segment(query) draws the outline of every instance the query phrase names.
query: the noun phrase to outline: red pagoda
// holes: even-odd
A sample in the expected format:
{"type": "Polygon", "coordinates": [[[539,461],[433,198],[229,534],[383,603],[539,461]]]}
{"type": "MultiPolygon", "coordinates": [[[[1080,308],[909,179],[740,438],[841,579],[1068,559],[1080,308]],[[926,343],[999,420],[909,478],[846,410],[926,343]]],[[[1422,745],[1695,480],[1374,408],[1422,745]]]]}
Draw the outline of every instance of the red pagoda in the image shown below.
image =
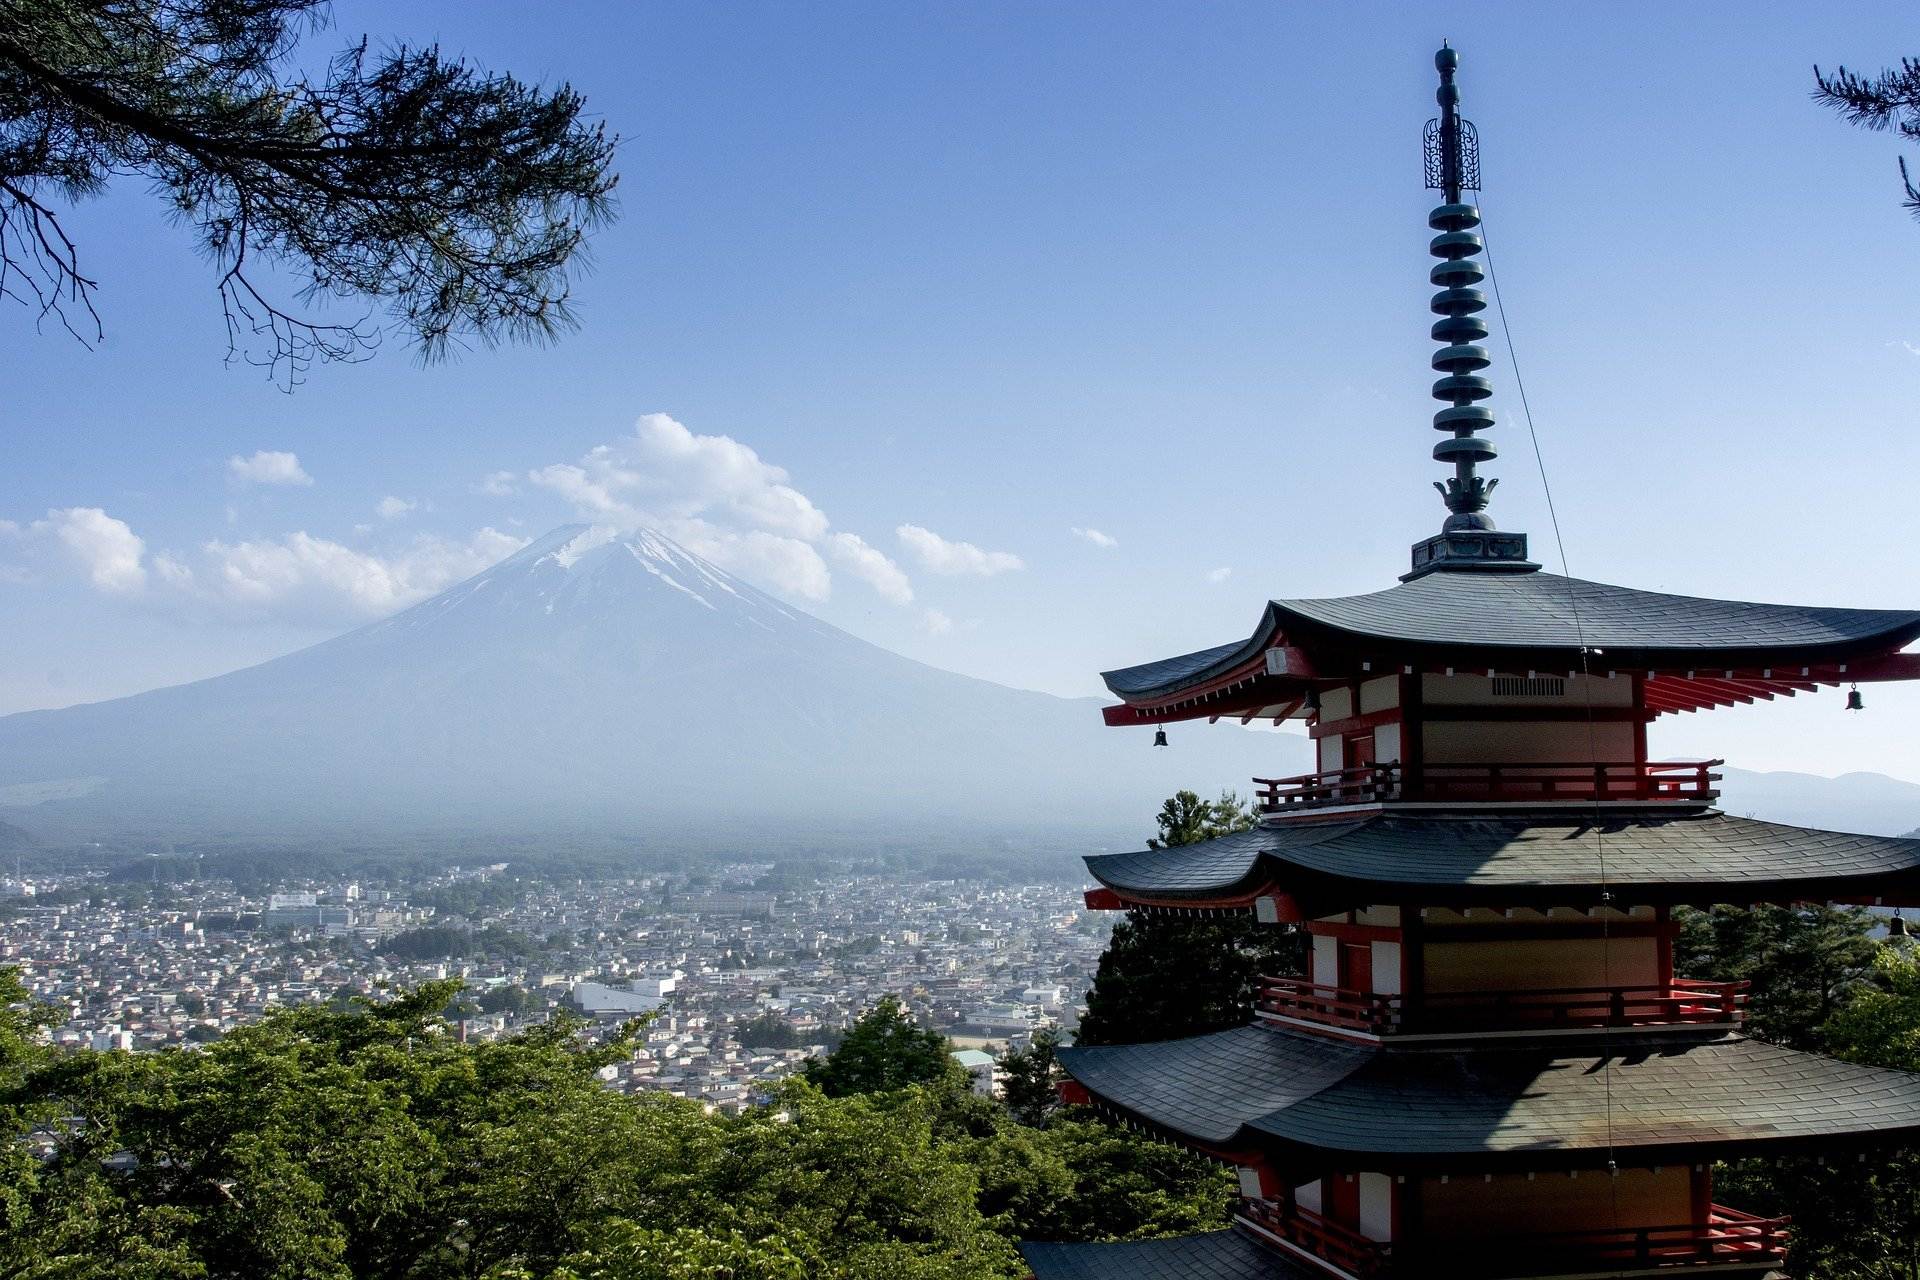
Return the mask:
{"type": "Polygon", "coordinates": [[[1494,483],[1477,472],[1496,450],[1477,433],[1492,425],[1478,210],[1461,196],[1480,187],[1473,127],[1458,116],[1454,50],[1438,53],[1440,117],[1427,126],[1427,182],[1444,193],[1432,214],[1437,460],[1450,465],[1443,530],[1413,547],[1411,569],[1390,589],[1336,599],[1272,599],[1248,639],[1106,674],[1109,725],[1146,727],[1178,720],[1303,721],[1318,750],[1318,772],[1256,782],[1263,817],[1252,830],[1192,846],[1092,857],[1089,907],[1187,915],[1239,914],[1311,935],[1309,976],[1264,979],[1253,1024],[1178,1041],[1061,1050],[1068,1094],[1128,1124],[1237,1166],[1242,1196],[1233,1229],[1195,1237],[1116,1244],[1028,1244],[1023,1251],[1037,1280],[1251,1280],[1255,1277],[1634,1276],[1660,1271],[1765,1276],[1783,1262],[1789,1225],[1715,1202],[1714,1161],[1776,1152],[1862,1159],[1870,1146],[1920,1138],[1920,1077],[1784,1049],[1743,1036],[1744,984],[1691,981],[1673,969],[1676,905],[1920,902],[1920,841],[1811,830],[1731,816],[1715,808],[1718,761],[1674,763],[1649,759],[1646,728],[1655,718],[1842,685],[1920,677],[1920,612],[1796,607],[1671,596],[1550,575],[1529,559],[1526,535],[1499,531],[1485,513],[1494,483]]]}

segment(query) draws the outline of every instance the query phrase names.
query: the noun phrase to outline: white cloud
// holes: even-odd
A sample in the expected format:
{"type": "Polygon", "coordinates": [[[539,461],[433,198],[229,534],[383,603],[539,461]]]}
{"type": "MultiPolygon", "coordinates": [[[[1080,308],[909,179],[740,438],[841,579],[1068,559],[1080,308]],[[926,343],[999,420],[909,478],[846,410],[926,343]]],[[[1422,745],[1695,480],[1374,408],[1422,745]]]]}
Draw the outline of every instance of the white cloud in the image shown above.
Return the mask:
{"type": "Polygon", "coordinates": [[[49,511],[46,520],[33,522],[31,532],[52,534],[73,562],[82,567],[94,588],[116,595],[138,592],[146,586],[147,571],[143,563],[146,543],[124,522],[95,507],[74,507],[49,511]]]}
{"type": "Polygon", "coordinates": [[[892,603],[906,605],[913,599],[911,582],[895,562],[854,534],[832,532],[826,514],[792,484],[789,474],[731,436],[697,434],[666,414],[650,414],[639,418],[630,437],[589,450],[578,462],[552,464],[526,472],[528,482],[561,496],[584,518],[619,528],[655,528],[719,565],[786,594],[811,601],[826,600],[832,588],[827,555],[892,603]]]}
{"type": "Polygon", "coordinates": [[[922,631],[929,635],[941,635],[949,632],[955,627],[951,617],[937,609],[927,608],[922,613],[919,624],[922,631]]]}
{"type": "MultiPolygon", "coordinates": [[[[146,542],[124,522],[96,507],[58,508],[25,527],[0,520],[0,532],[49,567],[65,561],[102,594],[130,596],[174,610],[248,619],[272,618],[326,626],[380,617],[424,598],[499,561],[526,544],[526,539],[485,527],[464,540],[424,534],[386,553],[363,551],[300,531],[280,537],[229,542],[209,539],[191,556],[162,551],[148,553],[146,542]]],[[[3,576],[21,582],[46,575],[29,573],[24,566],[6,566],[3,576]]]]}
{"type": "Polygon", "coordinates": [[[577,464],[557,464],[529,472],[529,481],[552,490],[597,516],[635,526],[658,524],[665,520],[724,515],[732,522],[812,543],[824,537],[830,524],[825,515],[789,483],[786,470],[763,461],[753,449],[727,436],[697,435],[666,414],[647,414],[637,421],[633,435],[616,444],[596,446],[577,464]]]}
{"type": "Polygon", "coordinates": [[[390,495],[381,499],[376,508],[377,513],[383,520],[396,520],[418,509],[420,505],[417,500],[404,499],[390,495]]]}
{"type": "Polygon", "coordinates": [[[237,483],[282,486],[311,486],[314,482],[312,477],[306,472],[293,452],[260,450],[249,457],[234,455],[227,460],[227,470],[230,478],[237,483]]]}
{"type": "Polygon", "coordinates": [[[1232,575],[1232,569],[1228,567],[1218,567],[1208,571],[1205,575],[1206,581],[1212,584],[1222,584],[1232,575]]]}
{"type": "Polygon", "coordinates": [[[377,618],[416,602],[491,565],[525,545],[526,540],[487,527],[462,542],[424,533],[390,555],[365,552],[300,531],[277,538],[227,543],[215,540],[203,544],[201,571],[178,565],[175,585],[188,589],[195,597],[246,613],[321,623],[377,618]]]}
{"type": "Polygon", "coordinates": [[[830,535],[826,542],[834,557],[846,566],[851,573],[865,581],[886,600],[904,606],[913,602],[914,594],[909,578],[894,560],[853,533],[840,532],[830,535]]]}
{"type": "Polygon", "coordinates": [[[504,470],[491,473],[473,486],[472,491],[477,494],[496,497],[511,496],[518,492],[514,473],[504,470]]]}
{"type": "Polygon", "coordinates": [[[991,576],[1024,568],[1023,560],[1010,553],[985,550],[969,542],[949,540],[934,532],[918,525],[904,524],[896,528],[896,535],[917,557],[925,569],[938,574],[991,576]]]}
{"type": "Polygon", "coordinates": [[[1118,546],[1117,539],[1097,529],[1074,527],[1070,531],[1073,535],[1103,549],[1111,549],[1118,546]]]}
{"type": "Polygon", "coordinates": [[[727,570],[800,599],[816,602],[827,600],[831,592],[831,574],[825,561],[811,543],[759,530],[741,531],[718,526],[697,518],[667,522],[662,530],[693,552],[727,570]]]}

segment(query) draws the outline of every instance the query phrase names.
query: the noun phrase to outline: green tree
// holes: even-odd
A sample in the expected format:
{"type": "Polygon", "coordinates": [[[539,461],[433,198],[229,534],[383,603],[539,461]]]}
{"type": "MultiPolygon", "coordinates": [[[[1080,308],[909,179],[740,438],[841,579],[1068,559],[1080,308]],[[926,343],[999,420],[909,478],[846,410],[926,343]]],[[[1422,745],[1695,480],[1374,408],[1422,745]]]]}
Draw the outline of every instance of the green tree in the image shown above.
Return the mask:
{"type": "Polygon", "coordinates": [[[362,358],[379,343],[380,325],[298,316],[271,298],[274,269],[293,277],[304,297],[372,301],[430,359],[465,341],[549,339],[572,325],[567,274],[588,229],[610,217],[615,139],[584,119],[582,98],[566,85],[548,91],[403,43],[375,53],[364,40],[340,53],[315,77],[294,69],[300,36],[327,21],[325,0],[0,0],[0,288],[88,341],[102,334],[93,302],[95,286],[61,220],[63,209],[127,177],[153,188],[214,264],[231,349],[296,379],[313,360],[362,358]]]}
{"type": "Polygon", "coordinates": [[[791,1049],[806,1045],[810,1040],[793,1028],[775,1009],[768,1009],[757,1016],[738,1025],[734,1030],[734,1036],[743,1046],[757,1048],[791,1049]]]}
{"type": "Polygon", "coordinates": [[[981,1208],[1013,1238],[1058,1241],[1143,1239],[1226,1227],[1237,1184],[1228,1170],[1181,1147],[1152,1141],[1082,1112],[1055,1119],[1044,1131],[1018,1127],[996,1139],[975,1159],[982,1185],[981,1208]]]}
{"type": "Polygon", "coordinates": [[[940,1033],[920,1027],[894,997],[885,997],[853,1023],[838,1046],[827,1057],[810,1060],[805,1067],[806,1078],[831,1097],[892,1091],[918,1085],[949,1085],[964,1078],[964,1070],[951,1058],[949,1042],[940,1033]]]}
{"type": "Polygon", "coordinates": [[[1059,1034],[1049,1028],[1035,1034],[1028,1049],[1003,1056],[1000,1062],[1001,1098],[1009,1114],[1022,1125],[1043,1126],[1059,1104],[1058,1087],[1062,1074],[1057,1065],[1055,1053],[1059,1034]]]}
{"type": "Polygon", "coordinates": [[[1150,848],[1161,849],[1186,845],[1250,829],[1258,818],[1250,803],[1243,802],[1233,791],[1224,791],[1216,801],[1204,801],[1193,791],[1181,790],[1164,802],[1156,821],[1159,834],[1147,840],[1150,848]]]}
{"type": "MultiPolygon", "coordinates": [[[[1260,975],[1300,973],[1303,966],[1303,939],[1296,931],[1262,925],[1244,916],[1193,920],[1132,910],[1114,930],[1100,960],[1076,1038],[1087,1044],[1134,1043],[1195,1035],[1242,1025],[1251,1019],[1260,975]]],[[[1166,800],[1156,818],[1158,834],[1148,841],[1152,849],[1179,847],[1251,829],[1256,815],[1230,791],[1211,802],[1185,790],[1166,800]]]]}
{"type": "Polygon", "coordinates": [[[1851,999],[1871,987],[1878,949],[1871,936],[1876,919],[1864,909],[1853,907],[1759,905],[1754,907],[1718,906],[1707,912],[1686,910],[1677,914],[1681,927],[1675,946],[1675,972],[1697,979],[1750,982],[1749,1013],[1751,1031],[1761,1038],[1800,1049],[1823,1049],[1825,1026],[1851,999]]]}

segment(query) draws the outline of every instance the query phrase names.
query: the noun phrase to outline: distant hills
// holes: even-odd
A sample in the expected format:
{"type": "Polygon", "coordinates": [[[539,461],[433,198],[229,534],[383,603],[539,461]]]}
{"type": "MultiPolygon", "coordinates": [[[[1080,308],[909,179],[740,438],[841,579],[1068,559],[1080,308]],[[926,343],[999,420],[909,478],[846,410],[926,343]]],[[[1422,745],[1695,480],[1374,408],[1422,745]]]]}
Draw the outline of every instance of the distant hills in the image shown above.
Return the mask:
{"type": "MultiPolygon", "coordinates": [[[[178,840],[436,840],[583,831],[637,837],[655,846],[770,852],[847,837],[869,847],[991,849],[1000,855],[1139,846],[1163,797],[1184,786],[1208,793],[1312,767],[1305,738],[1224,725],[1175,726],[1173,748],[1155,751],[1146,733],[1105,729],[1095,700],[1064,699],[951,674],[876,647],[765,594],[658,534],[565,526],[496,566],[398,615],[285,657],[224,676],[113,701],[0,719],[0,850],[37,838],[63,842],[159,835],[178,840]]],[[[1725,769],[1728,811],[1807,825],[1890,834],[1920,827],[1920,786],[1869,773],[1830,778],[1725,769]]]]}
{"type": "Polygon", "coordinates": [[[1881,835],[1920,835],[1920,785],[1876,773],[1858,772],[1832,777],[1793,772],[1756,772],[1723,767],[1721,807],[1730,813],[1797,825],[1881,835]]]}

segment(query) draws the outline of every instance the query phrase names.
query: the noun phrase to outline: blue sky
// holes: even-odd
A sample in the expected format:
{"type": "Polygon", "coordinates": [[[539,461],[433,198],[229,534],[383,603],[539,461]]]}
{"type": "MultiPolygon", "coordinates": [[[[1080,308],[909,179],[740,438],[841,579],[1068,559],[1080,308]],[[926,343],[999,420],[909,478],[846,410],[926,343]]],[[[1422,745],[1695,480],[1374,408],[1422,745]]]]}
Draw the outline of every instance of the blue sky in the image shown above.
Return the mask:
{"type": "MultiPolygon", "coordinates": [[[[1920,602],[1913,481],[1920,472],[1920,228],[1898,204],[1895,139],[1854,130],[1808,100],[1811,63],[1875,69],[1920,50],[1920,17],[1908,5],[1402,5],[1347,6],[410,4],[342,0],[316,53],[357,38],[428,40],[530,78],[571,80],[622,138],[621,220],[599,237],[577,295],[584,328],[555,347],[482,351],[424,370],[396,345],[368,364],[320,368],[291,396],[248,367],[227,368],[212,274],[136,183],[74,211],[68,221],[101,288],[108,343],[92,352],[11,316],[0,514],[0,712],[96,699],[233,669],[352,627],[561,522],[586,516],[661,519],[837,624],[925,661],[1015,685],[1094,694],[1098,670],[1244,636],[1267,595],[1347,594],[1387,586],[1444,513],[1432,489],[1421,124],[1433,113],[1431,54],[1443,35],[1461,49],[1465,112],[1481,129],[1487,222],[1576,575],[1648,588],[1729,597],[1897,607],[1920,602]]],[[[1837,694],[1661,727],[1657,748],[1830,774],[1863,767],[1920,780],[1919,696],[1882,687],[1864,717],[1841,714],[1837,694]]],[[[1506,360],[1494,365],[1499,519],[1559,567],[1506,360]]]]}

